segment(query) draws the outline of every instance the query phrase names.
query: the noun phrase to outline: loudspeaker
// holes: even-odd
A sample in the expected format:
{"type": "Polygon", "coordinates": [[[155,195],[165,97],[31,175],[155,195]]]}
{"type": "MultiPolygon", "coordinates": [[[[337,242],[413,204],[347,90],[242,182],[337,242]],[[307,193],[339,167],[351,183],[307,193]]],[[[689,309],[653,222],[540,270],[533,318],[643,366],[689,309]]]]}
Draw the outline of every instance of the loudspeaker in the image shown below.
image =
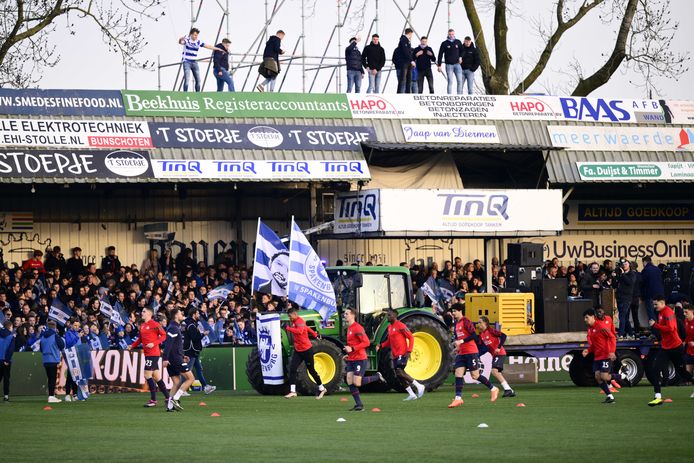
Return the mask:
{"type": "Polygon", "coordinates": [[[541,267],[527,267],[509,264],[505,267],[507,271],[506,275],[507,287],[512,288],[526,289],[530,292],[531,283],[533,280],[542,279],[542,271],[541,267]]]}
{"type": "Polygon", "coordinates": [[[675,292],[689,294],[690,290],[690,283],[692,266],[692,262],[678,262],[674,263],[670,263],[666,265],[663,274],[663,282],[666,296],[675,292]]]}
{"type": "Polygon", "coordinates": [[[587,328],[583,317],[583,313],[585,310],[593,308],[593,301],[590,299],[576,299],[568,302],[568,329],[570,332],[585,331],[587,328]]]}
{"type": "Polygon", "coordinates": [[[547,333],[569,332],[567,314],[567,301],[561,302],[548,302],[543,304],[541,309],[536,305],[536,321],[538,332],[547,333]]]}
{"type": "Polygon", "coordinates": [[[611,316],[618,315],[618,311],[616,303],[616,290],[611,288],[607,289],[602,289],[600,292],[600,303],[605,313],[611,316]]]}
{"type": "Polygon", "coordinates": [[[551,280],[549,279],[539,279],[531,282],[531,288],[535,296],[536,306],[536,324],[538,332],[552,333],[555,332],[564,332],[568,330],[567,313],[568,280],[565,278],[551,280]]]}
{"type": "Polygon", "coordinates": [[[509,243],[507,246],[507,263],[520,266],[541,266],[544,264],[543,253],[543,245],[534,243],[509,243]]]}

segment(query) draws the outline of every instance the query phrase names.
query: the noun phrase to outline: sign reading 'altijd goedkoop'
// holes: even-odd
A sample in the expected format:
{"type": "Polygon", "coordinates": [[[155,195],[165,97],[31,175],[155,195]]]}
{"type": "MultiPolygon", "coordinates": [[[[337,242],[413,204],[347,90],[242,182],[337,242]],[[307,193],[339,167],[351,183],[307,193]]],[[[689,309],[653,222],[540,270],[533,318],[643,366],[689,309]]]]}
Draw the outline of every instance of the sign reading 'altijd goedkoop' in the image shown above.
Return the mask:
{"type": "Polygon", "coordinates": [[[123,90],[122,94],[127,116],[162,116],[201,117],[294,118],[332,118],[351,119],[351,112],[344,94],[255,93],[227,92],[197,93],[123,90]]]}
{"type": "Polygon", "coordinates": [[[373,127],[323,127],[292,125],[217,124],[189,123],[149,123],[154,146],[159,147],[243,149],[317,150],[359,150],[361,142],[376,139],[373,127]]]}

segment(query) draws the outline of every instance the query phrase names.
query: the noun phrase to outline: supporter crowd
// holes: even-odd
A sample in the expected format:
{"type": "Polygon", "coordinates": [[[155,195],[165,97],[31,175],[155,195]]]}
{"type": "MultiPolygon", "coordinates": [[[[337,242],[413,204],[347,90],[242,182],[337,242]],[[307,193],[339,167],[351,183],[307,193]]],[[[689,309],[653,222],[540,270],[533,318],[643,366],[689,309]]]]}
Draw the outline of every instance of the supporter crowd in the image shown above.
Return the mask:
{"type": "MultiPolygon", "coordinates": [[[[188,315],[193,308],[198,311],[210,343],[254,344],[256,340],[255,329],[255,316],[258,311],[284,311],[290,304],[286,299],[257,294],[255,301],[251,301],[251,268],[235,264],[232,251],[219,256],[211,266],[195,261],[189,248],[174,256],[169,249],[161,255],[153,249],[140,265],[122,265],[114,247],[110,247],[98,266],[94,263],[85,264],[79,247],[72,249],[70,257],[66,259],[57,245],[43,253],[39,250],[19,268],[10,269],[0,261],[0,318],[11,320],[16,334],[15,351],[35,351],[37,341],[45,328],[51,306],[56,298],[74,314],[61,330],[70,329],[93,349],[124,349],[137,339],[140,313],[144,307],[153,307],[158,321],[166,325],[166,315],[172,308],[181,308],[188,315]],[[102,308],[103,303],[123,311],[123,323],[115,323],[102,308]]],[[[543,279],[567,279],[568,296],[590,298],[599,304],[600,290],[607,288],[615,289],[617,302],[624,317],[620,324],[620,334],[629,336],[639,331],[638,316],[633,313],[630,325],[629,312],[638,309],[640,299],[646,301],[664,292],[661,269],[644,258],[645,267],[639,273],[635,262],[605,260],[601,265],[597,263],[563,266],[556,260],[546,262],[542,269],[543,279]]],[[[486,270],[480,259],[466,264],[459,257],[440,266],[436,262],[430,266],[400,264],[410,269],[416,306],[433,306],[445,318],[451,304],[464,301],[466,293],[502,292],[507,286],[508,266],[494,257],[491,262],[491,289],[485,286],[486,270]]],[[[651,304],[645,304],[651,317],[651,304]]]]}

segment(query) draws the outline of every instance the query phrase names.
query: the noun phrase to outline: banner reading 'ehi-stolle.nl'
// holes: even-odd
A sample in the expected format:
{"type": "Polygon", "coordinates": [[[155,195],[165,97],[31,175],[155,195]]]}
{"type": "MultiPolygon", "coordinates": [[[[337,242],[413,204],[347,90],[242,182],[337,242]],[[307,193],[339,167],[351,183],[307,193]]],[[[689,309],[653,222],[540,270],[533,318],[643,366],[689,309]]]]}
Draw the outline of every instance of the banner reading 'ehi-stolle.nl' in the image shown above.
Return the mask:
{"type": "Polygon", "coordinates": [[[206,92],[200,93],[122,90],[122,96],[127,116],[220,117],[249,117],[318,118],[351,119],[352,114],[345,94],[276,93],[206,92]]]}

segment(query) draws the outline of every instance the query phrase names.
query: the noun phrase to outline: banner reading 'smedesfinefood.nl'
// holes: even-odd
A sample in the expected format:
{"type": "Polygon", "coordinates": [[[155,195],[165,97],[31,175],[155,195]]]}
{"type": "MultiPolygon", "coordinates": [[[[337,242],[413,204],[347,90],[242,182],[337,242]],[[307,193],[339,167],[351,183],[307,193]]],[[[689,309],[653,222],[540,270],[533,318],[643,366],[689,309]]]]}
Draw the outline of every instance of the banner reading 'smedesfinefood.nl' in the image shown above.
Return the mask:
{"type": "Polygon", "coordinates": [[[40,119],[0,119],[0,146],[51,147],[97,148],[152,148],[152,141],[147,123],[142,121],[106,120],[70,120],[40,119]]]}
{"type": "Polygon", "coordinates": [[[4,89],[0,90],[0,114],[64,116],[121,116],[125,115],[120,92],[115,90],[84,90],[24,89],[4,89]]]}
{"type": "Polygon", "coordinates": [[[349,119],[353,118],[345,94],[257,93],[227,92],[210,92],[200,93],[122,90],[122,94],[127,116],[167,116],[190,117],[248,117],[330,118],[349,119]]]}

